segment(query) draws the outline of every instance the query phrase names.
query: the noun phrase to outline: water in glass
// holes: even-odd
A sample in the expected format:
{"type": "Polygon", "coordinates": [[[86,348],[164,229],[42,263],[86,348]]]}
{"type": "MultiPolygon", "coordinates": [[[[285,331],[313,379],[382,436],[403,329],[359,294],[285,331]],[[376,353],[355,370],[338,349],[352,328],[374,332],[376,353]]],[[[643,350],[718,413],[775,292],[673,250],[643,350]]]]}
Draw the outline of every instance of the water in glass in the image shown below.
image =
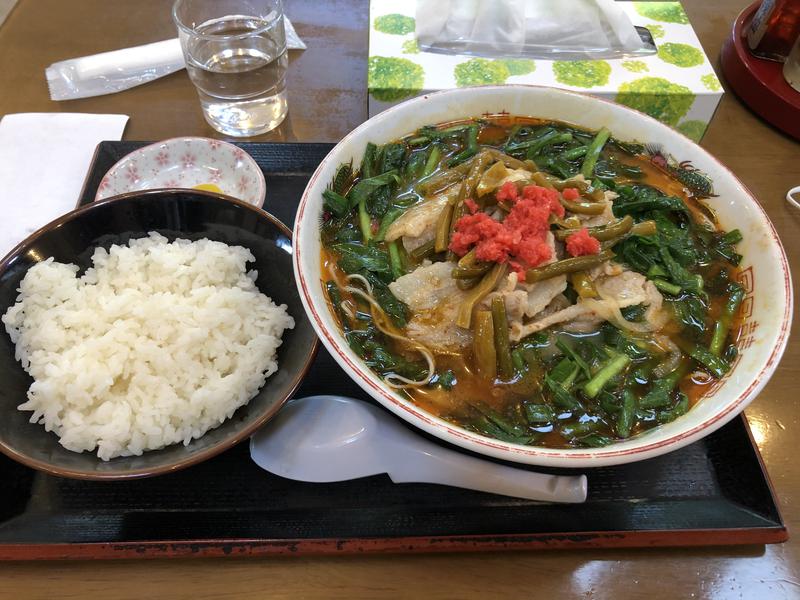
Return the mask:
{"type": "Polygon", "coordinates": [[[283,15],[279,14],[274,19],[237,15],[230,15],[206,21],[194,28],[195,34],[184,41],[188,74],[198,91],[205,118],[215,129],[233,136],[252,136],[274,129],[283,121],[288,108],[285,81],[288,62],[283,15]]]}

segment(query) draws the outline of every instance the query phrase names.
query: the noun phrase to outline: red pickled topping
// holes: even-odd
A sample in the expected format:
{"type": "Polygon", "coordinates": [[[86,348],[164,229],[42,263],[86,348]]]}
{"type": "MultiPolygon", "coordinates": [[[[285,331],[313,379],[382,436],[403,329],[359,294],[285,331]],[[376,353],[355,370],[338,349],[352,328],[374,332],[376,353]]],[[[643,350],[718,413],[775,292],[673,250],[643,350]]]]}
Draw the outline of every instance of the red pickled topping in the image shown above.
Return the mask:
{"type": "Polygon", "coordinates": [[[523,188],[522,192],[525,199],[531,200],[540,205],[546,206],[552,213],[561,218],[565,216],[565,211],[559,200],[559,195],[556,190],[534,185],[528,185],[523,188]]]}
{"type": "Polygon", "coordinates": [[[497,201],[500,202],[508,200],[516,200],[518,197],[518,191],[516,185],[510,181],[503,184],[497,193],[496,196],[497,201]]]}
{"type": "Polygon", "coordinates": [[[480,243],[485,245],[499,236],[503,228],[501,223],[494,220],[486,214],[482,212],[477,212],[479,213],[462,216],[456,223],[455,231],[453,233],[449,249],[459,256],[462,256],[468,252],[473,245],[480,243]]]}
{"type": "Polygon", "coordinates": [[[538,266],[552,258],[552,247],[548,244],[549,218],[552,213],[564,216],[557,191],[531,185],[524,187],[521,197],[511,182],[503,185],[496,195],[498,200],[516,200],[503,222],[496,221],[481,211],[463,216],[457,221],[449,248],[458,256],[463,256],[474,246],[477,260],[501,263],[509,262],[512,269],[520,275],[520,280],[524,280],[524,275],[527,268],[538,266]]]}
{"type": "Polygon", "coordinates": [[[572,201],[577,200],[580,196],[579,191],[575,188],[566,188],[562,191],[562,195],[565,200],[572,201]]]}
{"type": "Polygon", "coordinates": [[[568,236],[566,240],[566,247],[567,251],[570,255],[575,257],[584,255],[599,254],[601,247],[599,240],[591,236],[586,228],[582,229],[568,236]]]}
{"type": "Polygon", "coordinates": [[[471,214],[475,214],[479,209],[479,207],[475,201],[471,199],[465,199],[464,203],[468,209],[471,214]]]}

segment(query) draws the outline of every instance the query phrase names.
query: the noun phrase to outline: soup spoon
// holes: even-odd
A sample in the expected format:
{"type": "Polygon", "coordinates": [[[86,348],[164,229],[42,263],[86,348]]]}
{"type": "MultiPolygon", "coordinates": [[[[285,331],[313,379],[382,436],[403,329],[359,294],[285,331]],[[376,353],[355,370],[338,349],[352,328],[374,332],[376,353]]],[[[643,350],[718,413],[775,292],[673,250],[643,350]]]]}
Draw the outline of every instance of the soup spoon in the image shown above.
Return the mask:
{"type": "Polygon", "coordinates": [[[365,402],[340,396],[321,395],[292,400],[270,421],[251,438],[250,449],[252,459],[265,470],[286,478],[309,482],[336,482],[387,473],[393,482],[434,483],[540,501],[578,503],[585,501],[587,493],[586,475],[566,476],[542,474],[498,464],[454,451],[429,441],[406,428],[384,410],[365,402]]]}

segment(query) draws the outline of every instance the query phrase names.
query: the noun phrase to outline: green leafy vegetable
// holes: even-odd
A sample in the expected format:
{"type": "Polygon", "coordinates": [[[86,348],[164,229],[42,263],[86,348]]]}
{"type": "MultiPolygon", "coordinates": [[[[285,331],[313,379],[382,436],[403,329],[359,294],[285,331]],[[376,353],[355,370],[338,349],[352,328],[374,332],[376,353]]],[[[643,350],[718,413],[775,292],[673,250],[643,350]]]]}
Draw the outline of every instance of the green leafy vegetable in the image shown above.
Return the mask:
{"type": "Polygon", "coordinates": [[[621,217],[628,214],[635,215],[641,213],[659,210],[686,211],[686,206],[680,198],[665,195],[655,188],[645,185],[635,185],[633,186],[618,186],[616,190],[619,195],[613,206],[614,216],[621,217]]]}
{"type": "Polygon", "coordinates": [[[371,271],[377,273],[387,273],[391,272],[389,261],[388,253],[371,244],[366,245],[354,243],[344,243],[333,245],[331,248],[341,256],[338,262],[339,267],[345,272],[349,274],[359,273],[362,270],[371,271]]]}
{"type": "Polygon", "coordinates": [[[593,175],[595,165],[604,145],[610,137],[610,132],[607,128],[603,127],[597,134],[589,146],[585,155],[583,163],[581,167],[581,174],[583,174],[586,179],[591,179],[593,175]]]}
{"type": "Polygon", "coordinates": [[[730,283],[728,289],[729,297],[725,303],[721,314],[715,323],[712,339],[710,345],[710,352],[717,357],[721,355],[725,340],[727,339],[733,320],[744,298],[745,294],[744,288],[739,283],[730,283]]]}
{"type": "Polygon", "coordinates": [[[323,193],[324,207],[337,217],[344,217],[351,209],[350,203],[347,199],[331,189],[326,189],[323,193]]]}
{"type": "Polygon", "coordinates": [[[630,363],[631,359],[625,354],[619,354],[607,362],[583,387],[584,393],[590,398],[594,398],[608,383],[611,379],[623,371],[630,363]]]}
{"type": "Polygon", "coordinates": [[[525,408],[528,421],[535,424],[549,423],[555,419],[555,414],[552,408],[546,404],[527,404],[525,408]]]}

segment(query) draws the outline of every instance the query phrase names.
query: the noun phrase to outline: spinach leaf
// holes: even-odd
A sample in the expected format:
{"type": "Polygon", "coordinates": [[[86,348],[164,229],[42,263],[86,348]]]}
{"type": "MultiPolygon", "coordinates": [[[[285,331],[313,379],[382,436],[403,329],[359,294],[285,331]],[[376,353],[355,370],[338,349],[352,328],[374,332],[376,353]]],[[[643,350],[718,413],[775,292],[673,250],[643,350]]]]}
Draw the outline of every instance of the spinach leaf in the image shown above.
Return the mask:
{"type": "Polygon", "coordinates": [[[372,194],[367,197],[366,204],[367,212],[371,215],[377,217],[382,217],[390,207],[392,198],[392,191],[391,186],[387,185],[376,189],[372,194]]]}
{"type": "Polygon", "coordinates": [[[615,179],[619,178],[632,179],[639,179],[644,177],[643,171],[637,166],[625,164],[612,156],[607,158],[601,158],[597,163],[594,169],[594,175],[606,179],[615,179]]]}
{"type": "Polygon", "coordinates": [[[698,231],[698,237],[708,251],[711,256],[719,257],[737,267],[743,257],[735,251],[735,247],[743,238],[741,233],[737,228],[728,232],[712,232],[705,230],[698,231]]]}
{"type": "Polygon", "coordinates": [[[429,382],[429,386],[439,386],[443,389],[449,391],[457,384],[457,380],[453,370],[448,369],[441,373],[436,372],[429,382]]]}
{"type": "Polygon", "coordinates": [[[700,339],[707,330],[708,307],[702,299],[696,296],[688,294],[674,300],[668,301],[674,312],[676,318],[683,326],[686,333],[691,337],[695,339],[700,339]]]}
{"type": "Polygon", "coordinates": [[[337,243],[360,242],[361,238],[360,230],[358,228],[353,222],[346,221],[338,229],[332,239],[337,243]]]}
{"type": "Polygon", "coordinates": [[[371,283],[373,296],[383,310],[396,326],[401,327],[405,327],[410,316],[410,312],[408,306],[394,295],[389,288],[386,280],[391,280],[391,272],[387,273],[377,273],[369,271],[361,271],[360,273],[371,283]]]}
{"type": "Polygon", "coordinates": [[[686,211],[686,207],[679,197],[667,196],[657,189],[647,185],[634,185],[632,186],[617,186],[616,190],[619,196],[614,202],[613,211],[615,216],[620,217],[629,214],[633,215],[654,210],[686,211]]]}
{"type": "Polygon", "coordinates": [[[387,315],[397,326],[402,328],[406,326],[409,318],[409,310],[408,306],[394,295],[385,283],[377,280],[373,282],[373,295],[378,303],[387,315]]]}
{"type": "Polygon", "coordinates": [[[407,378],[419,380],[425,378],[427,371],[427,364],[423,361],[410,361],[399,355],[394,353],[382,342],[383,336],[379,330],[370,322],[366,329],[356,330],[350,330],[346,336],[351,347],[367,365],[381,375],[397,374],[407,378]]]}
{"type": "Polygon", "coordinates": [[[659,252],[662,262],[670,276],[671,280],[685,291],[697,294],[702,293],[703,281],[701,276],[692,274],[681,265],[672,255],[672,249],[666,246],[660,246],[659,252]]]}
{"type": "Polygon", "coordinates": [[[338,264],[342,270],[349,274],[358,273],[363,270],[379,273],[389,273],[391,270],[388,253],[380,249],[373,245],[365,245],[349,242],[334,244],[331,248],[340,255],[338,264]]]}
{"type": "Polygon", "coordinates": [[[359,174],[362,180],[370,178],[377,174],[375,165],[378,148],[374,143],[368,142],[361,162],[359,174]]]}
{"type": "Polygon", "coordinates": [[[404,144],[400,143],[391,143],[382,147],[379,174],[383,174],[392,171],[399,172],[401,169],[404,161],[406,149],[404,144]]]}
{"type": "Polygon", "coordinates": [[[376,189],[395,183],[399,183],[399,178],[394,170],[370,178],[364,179],[355,184],[346,197],[352,207],[367,199],[376,189]]]}
{"type": "Polygon", "coordinates": [[[346,215],[352,208],[348,200],[343,196],[331,189],[326,189],[322,194],[324,201],[324,208],[329,211],[335,216],[340,218],[346,215]]]}
{"type": "Polygon", "coordinates": [[[660,264],[660,258],[658,249],[657,240],[649,237],[641,236],[631,236],[614,246],[614,251],[622,262],[626,264],[636,271],[645,274],[654,266],[660,264]]]}

